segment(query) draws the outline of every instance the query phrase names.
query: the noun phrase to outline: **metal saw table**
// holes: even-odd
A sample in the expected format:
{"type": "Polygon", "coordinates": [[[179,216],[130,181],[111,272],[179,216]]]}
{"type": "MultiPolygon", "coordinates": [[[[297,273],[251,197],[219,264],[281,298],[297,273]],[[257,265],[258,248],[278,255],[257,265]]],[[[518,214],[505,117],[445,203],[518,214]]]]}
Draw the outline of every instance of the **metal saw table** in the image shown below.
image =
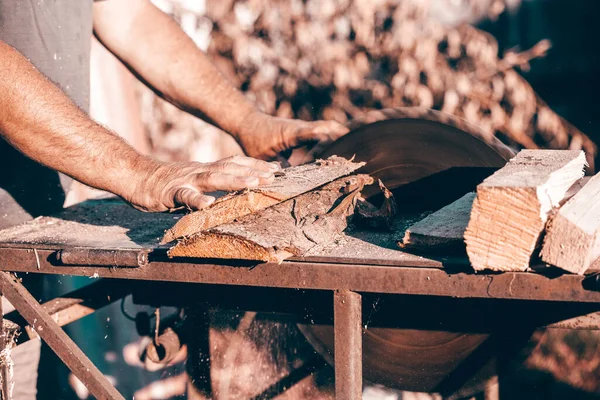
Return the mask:
{"type": "MultiPolygon", "coordinates": [[[[164,231],[175,223],[179,216],[172,214],[145,214],[132,209],[119,200],[107,199],[87,202],[65,210],[58,217],[42,217],[20,226],[0,232],[0,291],[97,399],[123,398],[60,327],[132,292],[155,296],[161,286],[170,288],[169,293],[184,293],[189,286],[197,293],[217,287],[224,296],[211,297],[210,301],[217,303],[226,298],[242,309],[257,308],[266,311],[282,311],[287,302],[273,300],[274,293],[308,293],[328,294],[331,303],[319,305],[333,321],[335,336],[335,366],[336,398],[349,400],[362,398],[362,364],[363,300],[371,294],[409,299],[416,305],[419,301],[432,302],[442,309],[437,315],[439,323],[450,330],[454,324],[467,331],[480,332],[518,326],[536,327],[543,326],[595,329],[599,327],[600,291],[594,290],[595,278],[563,274],[548,270],[543,273],[474,274],[470,272],[465,257],[423,257],[399,251],[394,235],[351,232],[326,249],[308,258],[286,261],[280,264],[237,262],[230,260],[179,260],[166,258],[166,247],[157,245],[164,231]],[[11,272],[54,274],[106,278],[94,282],[89,290],[40,305],[11,272]],[[443,314],[452,309],[468,308],[473,302],[490,305],[475,317],[465,311],[464,318],[444,318],[443,314]],[[252,299],[235,295],[238,290],[252,290],[252,299]],[[497,310],[497,316],[490,316],[490,309],[497,310]]],[[[405,310],[397,313],[393,323],[416,329],[432,329],[432,317],[405,310]]],[[[295,310],[302,309],[303,304],[295,304],[295,310]]]]}

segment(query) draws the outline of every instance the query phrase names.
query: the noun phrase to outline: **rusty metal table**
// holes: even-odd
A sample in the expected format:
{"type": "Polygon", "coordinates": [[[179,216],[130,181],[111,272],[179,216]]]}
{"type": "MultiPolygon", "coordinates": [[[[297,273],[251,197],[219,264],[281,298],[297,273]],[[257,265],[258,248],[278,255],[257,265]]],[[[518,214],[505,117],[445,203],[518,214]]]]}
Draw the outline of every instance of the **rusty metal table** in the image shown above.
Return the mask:
{"type": "MultiPolygon", "coordinates": [[[[173,225],[178,216],[170,214],[143,214],[132,209],[115,199],[87,202],[66,210],[57,217],[45,217],[0,232],[0,276],[0,290],[29,324],[98,399],[123,398],[58,325],[55,316],[68,307],[77,306],[80,315],[86,315],[107,302],[106,293],[111,291],[111,302],[147,284],[218,286],[230,290],[242,288],[315,291],[332,293],[335,339],[335,377],[337,398],[359,399],[362,388],[361,342],[362,322],[362,297],[371,294],[413,296],[438,299],[451,303],[463,300],[493,301],[523,309],[536,310],[532,325],[593,329],[598,327],[600,304],[600,291],[593,290],[594,278],[556,273],[555,269],[537,273],[472,274],[464,257],[423,257],[396,250],[394,235],[350,233],[329,248],[301,260],[289,260],[281,264],[237,262],[224,260],[179,260],[166,258],[166,248],[157,244],[164,230],[173,225]],[[105,278],[96,283],[97,294],[85,303],[72,296],[59,305],[40,305],[10,272],[42,273],[105,278]]],[[[267,311],[278,311],[276,302],[259,305],[267,311]]],[[[483,324],[497,324],[502,322],[481,320],[483,324]]]]}

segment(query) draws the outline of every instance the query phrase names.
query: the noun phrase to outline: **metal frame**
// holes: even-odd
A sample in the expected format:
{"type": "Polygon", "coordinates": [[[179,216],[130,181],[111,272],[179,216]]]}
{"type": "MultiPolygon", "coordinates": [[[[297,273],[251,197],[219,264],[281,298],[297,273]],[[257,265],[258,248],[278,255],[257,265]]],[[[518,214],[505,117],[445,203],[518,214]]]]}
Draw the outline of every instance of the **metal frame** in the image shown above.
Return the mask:
{"type": "MultiPolygon", "coordinates": [[[[362,392],[362,304],[366,294],[408,295],[444,301],[455,299],[481,299],[538,305],[558,309],[558,305],[570,305],[567,311],[550,314],[536,324],[581,329],[599,329],[600,292],[586,288],[586,282],[594,281],[581,276],[531,273],[473,274],[459,271],[451,273],[455,264],[445,266],[439,261],[424,259],[417,263],[412,258],[404,265],[398,260],[394,261],[394,266],[349,264],[343,259],[305,262],[298,260],[275,264],[223,263],[223,260],[184,262],[168,260],[159,252],[150,253],[137,250],[103,250],[71,249],[67,252],[54,249],[32,249],[9,247],[0,249],[0,271],[75,275],[92,277],[117,278],[97,283],[103,290],[114,289],[119,296],[129,293],[139,284],[158,284],[151,281],[202,284],[208,286],[278,290],[301,289],[333,293],[333,319],[335,335],[336,394],[338,398],[349,400],[360,399],[362,392]],[[128,280],[125,286],[120,279],[128,280]]],[[[0,272],[0,290],[23,317],[98,399],[123,398],[64,332],[49,314],[61,311],[40,305],[14,277],[7,272],[0,272]]],[[[101,301],[88,307],[84,301],[66,301],[67,307],[87,307],[82,315],[102,305],[101,301]]],[[[278,311],[273,303],[267,307],[274,307],[271,311],[278,311]]]]}
{"type": "Polygon", "coordinates": [[[342,290],[336,290],[333,297],[334,309],[334,331],[335,337],[334,342],[335,352],[335,385],[336,397],[342,399],[362,399],[362,299],[360,294],[344,289],[342,290]]]}

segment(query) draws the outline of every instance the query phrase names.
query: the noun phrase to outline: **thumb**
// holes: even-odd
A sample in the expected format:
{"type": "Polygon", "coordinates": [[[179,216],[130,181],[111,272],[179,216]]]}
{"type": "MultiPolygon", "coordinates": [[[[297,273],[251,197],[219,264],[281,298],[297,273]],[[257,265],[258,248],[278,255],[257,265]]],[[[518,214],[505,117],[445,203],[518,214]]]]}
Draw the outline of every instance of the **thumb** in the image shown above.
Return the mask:
{"type": "Polygon", "coordinates": [[[315,122],[311,122],[309,126],[301,128],[296,134],[295,137],[291,138],[295,146],[306,144],[310,142],[332,142],[349,132],[347,127],[335,121],[317,121],[315,122]]]}
{"type": "Polygon", "coordinates": [[[215,198],[211,196],[207,196],[193,188],[189,187],[183,187],[178,189],[175,193],[173,200],[175,204],[181,206],[185,206],[192,210],[199,210],[204,208],[208,206],[214,202],[215,198]]]}
{"type": "Polygon", "coordinates": [[[333,141],[349,132],[349,129],[345,126],[337,121],[329,120],[327,121],[318,121],[314,122],[314,131],[322,136],[329,136],[333,141]]]}

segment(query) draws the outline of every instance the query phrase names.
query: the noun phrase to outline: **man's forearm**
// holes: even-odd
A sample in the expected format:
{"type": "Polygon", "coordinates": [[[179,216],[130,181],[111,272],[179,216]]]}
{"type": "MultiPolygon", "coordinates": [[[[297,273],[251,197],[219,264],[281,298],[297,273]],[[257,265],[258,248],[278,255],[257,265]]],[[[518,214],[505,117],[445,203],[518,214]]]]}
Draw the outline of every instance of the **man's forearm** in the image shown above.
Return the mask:
{"type": "Polygon", "coordinates": [[[157,166],[155,161],[138,153],[119,137],[95,123],[83,112],[74,105],[66,95],[35,69],[35,67],[13,48],[0,41],[0,123],[0,135],[12,145],[29,157],[51,168],[64,173],[90,186],[109,191],[129,200],[139,182],[157,166]]]}
{"type": "Polygon", "coordinates": [[[147,0],[131,0],[124,2],[112,0],[95,3],[94,14],[94,30],[100,41],[135,73],[161,96],[177,106],[210,122],[235,136],[239,134],[244,125],[253,124],[248,119],[257,115],[255,106],[227,81],[210,60],[180,28],[171,18],[160,11],[147,0]]]}

